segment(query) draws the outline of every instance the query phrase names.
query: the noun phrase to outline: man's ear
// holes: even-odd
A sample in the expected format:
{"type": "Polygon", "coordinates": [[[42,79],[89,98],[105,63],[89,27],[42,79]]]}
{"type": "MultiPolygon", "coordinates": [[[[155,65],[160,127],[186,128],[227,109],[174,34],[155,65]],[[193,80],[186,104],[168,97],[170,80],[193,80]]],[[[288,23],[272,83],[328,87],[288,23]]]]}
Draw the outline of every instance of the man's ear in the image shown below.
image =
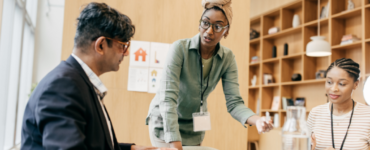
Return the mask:
{"type": "Polygon", "coordinates": [[[94,44],[95,51],[101,55],[105,54],[104,53],[104,49],[106,49],[107,45],[106,38],[102,36],[100,37],[95,41],[95,46],[94,44]]]}

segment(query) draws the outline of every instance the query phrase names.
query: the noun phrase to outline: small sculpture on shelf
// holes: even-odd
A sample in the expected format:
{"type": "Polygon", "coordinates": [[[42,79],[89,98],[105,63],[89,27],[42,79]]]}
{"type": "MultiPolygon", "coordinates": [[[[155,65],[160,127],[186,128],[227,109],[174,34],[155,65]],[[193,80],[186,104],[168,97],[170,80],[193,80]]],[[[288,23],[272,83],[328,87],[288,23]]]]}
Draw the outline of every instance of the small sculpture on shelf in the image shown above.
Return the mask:
{"type": "Polygon", "coordinates": [[[278,27],[273,27],[268,30],[268,34],[272,34],[276,33],[280,31],[280,28],[278,27]]]}
{"type": "Polygon", "coordinates": [[[300,24],[300,18],[298,14],[295,14],[293,17],[293,19],[292,24],[293,28],[298,27],[300,24]]]}
{"type": "Polygon", "coordinates": [[[298,73],[296,73],[292,75],[292,81],[301,81],[302,78],[300,74],[298,73]]]}
{"type": "Polygon", "coordinates": [[[288,54],[288,44],[286,42],[284,45],[284,56],[287,56],[288,54]]]}
{"type": "Polygon", "coordinates": [[[355,7],[353,2],[351,1],[353,0],[348,0],[348,3],[347,10],[353,10],[354,8],[355,7]]]}
{"type": "Polygon", "coordinates": [[[260,33],[255,30],[251,28],[250,31],[250,40],[258,38],[260,35],[260,33]]]}
{"type": "Polygon", "coordinates": [[[277,56],[277,50],[276,46],[273,46],[272,49],[272,58],[276,58],[277,56]]]}
{"type": "Polygon", "coordinates": [[[264,76],[263,80],[264,78],[264,84],[267,85],[271,83],[273,83],[273,76],[270,74],[265,73],[264,76]]]}
{"type": "Polygon", "coordinates": [[[252,86],[256,86],[257,78],[257,76],[255,74],[251,80],[251,82],[252,86]]]}

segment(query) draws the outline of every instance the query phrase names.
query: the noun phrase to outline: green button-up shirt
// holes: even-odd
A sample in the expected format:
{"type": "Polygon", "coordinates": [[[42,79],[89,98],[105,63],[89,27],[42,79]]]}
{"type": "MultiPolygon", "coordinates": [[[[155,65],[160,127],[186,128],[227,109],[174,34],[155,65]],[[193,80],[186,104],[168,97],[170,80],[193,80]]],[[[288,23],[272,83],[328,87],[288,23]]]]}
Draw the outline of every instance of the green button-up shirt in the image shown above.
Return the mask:
{"type": "Polygon", "coordinates": [[[245,127],[246,120],[255,113],[245,106],[239,90],[238,75],[238,71],[235,57],[231,50],[219,44],[216,48],[218,48],[217,52],[213,58],[212,68],[207,78],[201,78],[201,67],[200,60],[201,56],[199,52],[200,35],[198,34],[192,38],[179,40],[173,43],[167,56],[167,61],[163,71],[163,75],[160,82],[160,87],[150,105],[149,111],[146,120],[147,125],[149,120],[153,121],[155,128],[155,134],[158,138],[163,140],[168,143],[174,141],[182,141],[182,145],[199,145],[203,140],[205,132],[194,132],[192,114],[200,111],[201,95],[205,88],[203,110],[207,112],[207,97],[215,88],[218,82],[222,79],[223,90],[225,94],[227,109],[230,114],[245,127]],[[208,77],[210,82],[206,90],[208,77]],[[201,80],[203,80],[203,86],[201,86],[201,80]]]}

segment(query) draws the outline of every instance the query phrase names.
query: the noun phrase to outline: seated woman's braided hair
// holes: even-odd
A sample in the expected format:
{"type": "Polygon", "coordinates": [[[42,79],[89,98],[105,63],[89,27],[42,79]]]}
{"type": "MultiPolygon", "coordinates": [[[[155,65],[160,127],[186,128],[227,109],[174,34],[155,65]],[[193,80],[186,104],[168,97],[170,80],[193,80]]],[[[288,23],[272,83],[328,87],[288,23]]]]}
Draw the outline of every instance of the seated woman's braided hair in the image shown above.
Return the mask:
{"type": "Polygon", "coordinates": [[[345,58],[340,58],[335,61],[327,68],[325,76],[333,67],[337,67],[342,69],[346,71],[354,80],[354,82],[358,81],[360,76],[360,68],[359,64],[352,60],[353,59],[345,58]]]}

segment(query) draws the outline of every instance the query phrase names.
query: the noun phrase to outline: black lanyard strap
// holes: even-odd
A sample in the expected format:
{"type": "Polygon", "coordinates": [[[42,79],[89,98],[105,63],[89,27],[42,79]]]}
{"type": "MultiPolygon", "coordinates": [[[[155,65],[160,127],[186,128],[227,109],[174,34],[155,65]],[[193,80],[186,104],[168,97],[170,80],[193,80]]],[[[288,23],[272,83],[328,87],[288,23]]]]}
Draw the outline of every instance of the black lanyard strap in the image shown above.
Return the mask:
{"type": "Polygon", "coordinates": [[[200,105],[202,108],[203,104],[203,100],[204,94],[208,87],[209,83],[210,75],[211,70],[212,72],[213,63],[213,59],[212,62],[211,66],[208,76],[207,83],[206,87],[202,93],[203,79],[203,68],[204,66],[202,62],[202,57],[200,52],[200,54],[199,60],[201,71],[200,79],[201,81],[201,103],[200,105]]]}
{"type": "MultiPolygon", "coordinates": [[[[351,115],[348,127],[346,133],[342,142],[340,150],[342,150],[347,136],[349,128],[350,128],[351,123],[354,111],[354,107],[355,103],[353,99],[352,98],[353,103],[351,115]]],[[[332,141],[332,145],[335,150],[334,138],[333,123],[333,103],[331,106],[331,127],[332,141]]]]}

